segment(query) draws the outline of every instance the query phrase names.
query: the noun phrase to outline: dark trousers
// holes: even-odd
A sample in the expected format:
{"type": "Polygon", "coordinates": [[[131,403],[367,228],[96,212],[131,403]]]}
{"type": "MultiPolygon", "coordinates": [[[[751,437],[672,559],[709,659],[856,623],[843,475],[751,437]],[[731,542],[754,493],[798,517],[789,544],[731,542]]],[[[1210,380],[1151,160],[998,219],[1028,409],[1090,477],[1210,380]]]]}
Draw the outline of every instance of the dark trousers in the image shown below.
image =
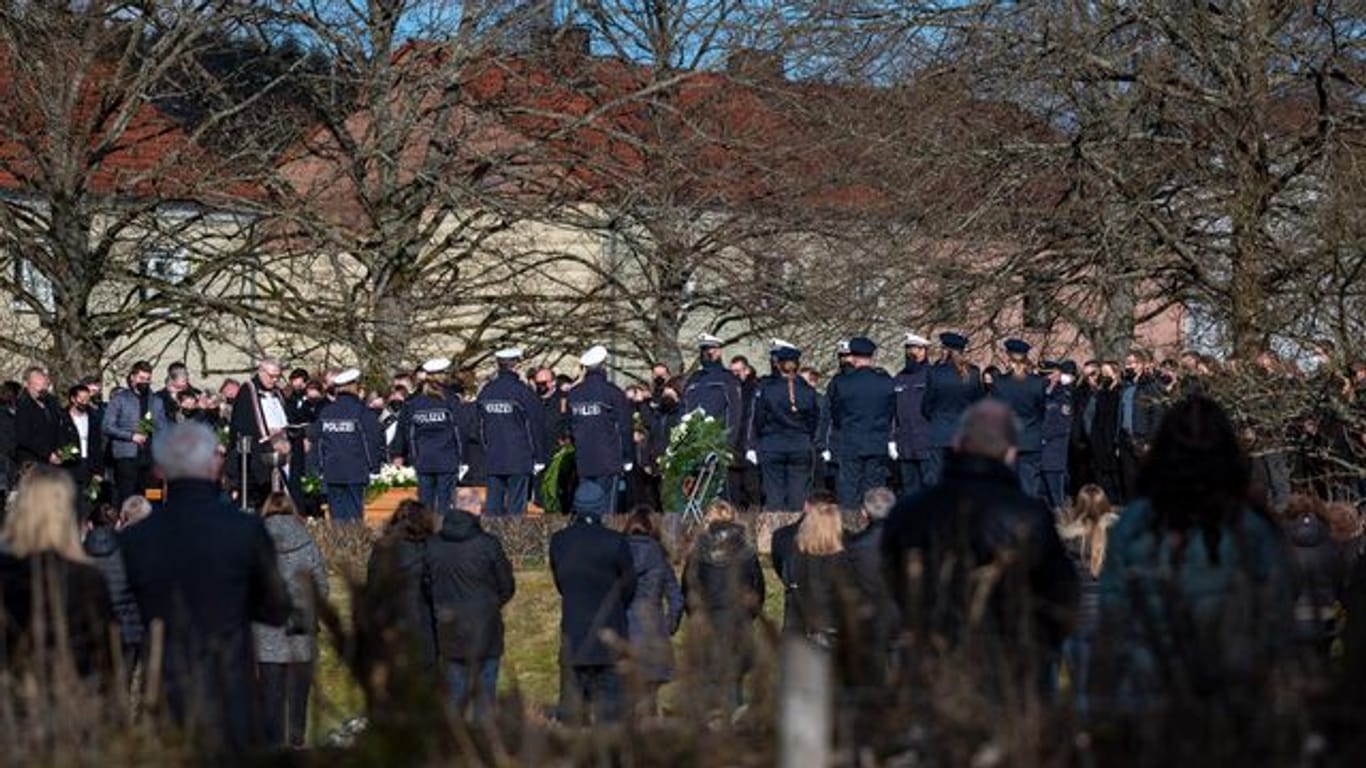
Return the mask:
{"type": "Polygon", "coordinates": [[[143,494],[150,480],[150,467],[140,458],[120,458],[114,460],[115,503],[117,507],[121,508],[123,503],[130,497],[143,494]]]}
{"type": "Polygon", "coordinates": [[[580,477],[580,485],[591,484],[601,489],[608,499],[608,507],[605,514],[616,514],[618,507],[618,497],[619,475],[605,475],[607,476],[580,477]]]}
{"type": "Polygon", "coordinates": [[[262,734],[269,747],[304,747],[308,718],[308,703],[313,680],[313,664],[309,662],[284,664],[268,663],[258,663],[258,673],[260,682],[262,734]]]}
{"type": "Polygon", "coordinates": [[[758,468],[746,463],[742,466],[733,466],[728,469],[726,477],[725,498],[739,509],[743,510],[759,506],[762,500],[758,468]]]}
{"type": "Polygon", "coordinates": [[[928,486],[925,479],[928,468],[928,459],[900,459],[896,464],[896,470],[900,487],[900,494],[904,496],[917,493],[928,486]]]}
{"type": "Polygon", "coordinates": [[[595,724],[607,724],[619,721],[623,711],[623,691],[620,677],[613,665],[600,666],[575,666],[569,668],[568,681],[573,687],[573,695],[564,698],[576,710],[564,713],[567,721],[573,723],[584,722],[590,715],[595,724]]]}
{"type": "Polygon", "coordinates": [[[451,473],[432,474],[428,473],[421,473],[417,475],[418,487],[418,498],[423,505],[435,511],[439,514],[444,514],[452,507],[457,481],[457,474],[451,473]]]}
{"type": "Polygon", "coordinates": [[[1050,509],[1057,510],[1065,508],[1069,485],[1068,471],[1042,470],[1041,475],[1041,492],[1040,497],[1049,505],[1050,509]]]}
{"type": "Polygon", "coordinates": [[[1019,452],[1016,457],[1015,468],[1021,489],[1027,496],[1041,498],[1041,454],[1035,450],[1026,452],[1019,452]]]}
{"type": "Polygon", "coordinates": [[[812,458],[810,450],[792,453],[761,454],[759,468],[761,475],[765,508],[772,511],[791,512],[801,511],[809,495],[812,478],[812,458]]]}
{"type": "Polygon", "coordinates": [[[527,506],[532,475],[489,475],[487,477],[487,490],[485,502],[485,514],[493,516],[520,516],[524,514],[527,506]]]}
{"type": "Polygon", "coordinates": [[[449,699],[453,711],[463,718],[468,711],[476,721],[485,721],[492,715],[495,702],[500,663],[500,657],[492,657],[477,663],[458,661],[448,661],[446,667],[449,699]]]}
{"type": "Polygon", "coordinates": [[[866,457],[845,457],[840,458],[836,495],[840,508],[847,510],[861,510],[864,493],[874,488],[885,486],[887,479],[887,458],[882,456],[866,457]]]}
{"type": "Polygon", "coordinates": [[[1119,443],[1119,465],[1122,497],[1119,501],[1126,502],[1138,497],[1138,482],[1140,467],[1140,451],[1129,435],[1121,435],[1119,443]]]}
{"type": "Polygon", "coordinates": [[[365,486],[356,484],[336,484],[330,483],[325,486],[332,520],[338,522],[358,522],[363,519],[364,497],[365,486]]]}
{"type": "Polygon", "coordinates": [[[925,488],[937,486],[942,479],[944,469],[950,449],[945,447],[942,448],[931,448],[927,457],[922,466],[922,482],[925,488]]]}

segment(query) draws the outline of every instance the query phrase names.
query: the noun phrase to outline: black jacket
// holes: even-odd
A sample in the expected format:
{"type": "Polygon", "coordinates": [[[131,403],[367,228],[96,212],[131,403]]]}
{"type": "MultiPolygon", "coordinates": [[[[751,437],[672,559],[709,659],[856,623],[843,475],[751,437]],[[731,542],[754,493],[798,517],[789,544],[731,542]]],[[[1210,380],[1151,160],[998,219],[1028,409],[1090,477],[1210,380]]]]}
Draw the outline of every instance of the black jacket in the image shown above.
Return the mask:
{"type": "Polygon", "coordinates": [[[0,489],[10,489],[17,474],[17,464],[15,460],[16,446],[16,415],[13,408],[0,407],[0,489]]]}
{"type": "Polygon", "coordinates": [[[1007,650],[1052,654],[1069,630],[1078,600],[1078,576],[1060,541],[1051,512],[1040,500],[1024,495],[1012,469],[998,461],[974,456],[952,455],[940,486],[901,500],[891,513],[883,533],[883,565],[893,596],[918,637],[935,636],[953,646],[970,636],[983,638],[1007,650]],[[981,625],[969,626],[978,569],[989,566],[1005,569],[997,575],[981,625]],[[907,562],[914,551],[923,557],[922,581],[914,586],[907,580],[907,562]]]}
{"type": "Polygon", "coordinates": [[[1352,565],[1348,550],[1333,539],[1328,525],[1316,515],[1305,515],[1285,525],[1285,533],[1290,545],[1288,549],[1292,564],[1296,599],[1296,635],[1301,642],[1311,643],[1331,640],[1336,622],[1336,606],[1343,597],[1352,565]]]}
{"type": "Polygon", "coordinates": [[[791,632],[809,637],[818,636],[829,639],[846,632],[859,630],[852,623],[854,616],[856,578],[847,552],[824,555],[813,555],[797,551],[786,566],[790,599],[787,608],[795,610],[795,615],[784,624],[791,632]]]}
{"type": "Polygon", "coordinates": [[[773,570],[784,593],[784,614],[783,627],[784,631],[791,631],[796,612],[793,603],[794,594],[789,583],[785,570],[792,561],[796,554],[795,537],[802,521],[800,517],[794,522],[779,528],[772,534],[770,549],[770,557],[773,570]]]}
{"type": "Polygon", "coordinates": [[[549,549],[551,570],[557,589],[562,597],[562,661],[569,666],[606,666],[616,663],[617,655],[602,638],[602,632],[611,631],[624,643],[628,636],[628,610],[636,590],[636,572],[627,537],[604,526],[600,518],[577,516],[572,524],[552,535],[549,549]]]}
{"type": "MultiPolygon", "coordinates": [[[[88,427],[87,440],[87,457],[70,462],[63,466],[82,472],[78,479],[84,479],[101,472],[104,464],[104,440],[100,415],[93,408],[86,413],[88,427]]],[[[80,436],[74,420],[67,409],[60,412],[58,448],[68,445],[80,446],[80,436]]],[[[78,488],[78,493],[84,489],[78,488]]]]}
{"type": "Polygon", "coordinates": [[[145,634],[140,612],[129,586],[116,532],[112,527],[103,526],[91,529],[84,540],[84,549],[93,560],[106,582],[112,603],[112,607],[118,621],[124,644],[140,645],[144,642],[145,634]]]}
{"type": "Polygon", "coordinates": [[[714,631],[724,639],[729,632],[744,631],[761,612],[764,600],[765,584],[757,554],[746,538],[743,527],[733,523],[713,523],[695,541],[685,567],[683,587],[688,612],[692,615],[701,614],[707,617],[714,631]]]}
{"type": "Polygon", "coordinates": [[[900,625],[899,611],[887,586],[882,567],[882,544],[885,528],[885,521],[877,520],[871,522],[864,530],[847,538],[846,550],[860,597],[859,617],[866,639],[879,648],[886,648],[891,641],[895,628],[900,625]]]}
{"type": "Polygon", "coordinates": [[[367,589],[392,598],[373,602],[382,610],[382,615],[370,617],[377,625],[396,631],[401,638],[398,644],[411,656],[415,666],[426,674],[436,674],[438,650],[433,602],[433,580],[426,551],[431,539],[413,541],[394,535],[388,535],[374,544],[367,566],[367,589]]]}
{"type": "Polygon", "coordinates": [[[427,548],[440,653],[444,660],[472,663],[503,655],[504,647],[504,626],[501,610],[514,596],[515,587],[512,567],[498,539],[482,530],[476,517],[462,510],[452,510],[444,516],[441,531],[430,542],[427,548]]]}
{"type": "Polygon", "coordinates": [[[224,723],[223,732],[231,746],[238,748],[251,744],[254,703],[252,688],[242,677],[254,664],[251,627],[253,621],[272,626],[284,626],[290,614],[289,594],[277,568],[274,544],[261,519],[243,514],[229,502],[216,482],[182,479],[170,483],[162,510],[120,534],[128,581],[145,623],[160,620],[165,628],[165,657],[164,684],[171,715],[180,720],[203,706],[224,723]]]}
{"type": "MultiPolygon", "coordinates": [[[[7,554],[0,554],[0,606],[3,610],[4,655],[0,660],[11,667],[24,664],[34,653],[30,631],[34,619],[33,588],[35,578],[44,584],[52,582],[51,573],[64,591],[70,650],[77,670],[83,675],[109,671],[108,629],[114,618],[107,588],[99,571],[93,566],[73,562],[48,551],[20,559],[7,554]]],[[[49,626],[46,643],[50,652],[57,646],[49,626]]]]}
{"type": "Polygon", "coordinates": [[[48,464],[50,456],[61,446],[61,422],[66,417],[55,399],[49,395],[44,396],[41,405],[24,390],[18,398],[15,417],[16,461],[21,468],[25,463],[48,464]]]}

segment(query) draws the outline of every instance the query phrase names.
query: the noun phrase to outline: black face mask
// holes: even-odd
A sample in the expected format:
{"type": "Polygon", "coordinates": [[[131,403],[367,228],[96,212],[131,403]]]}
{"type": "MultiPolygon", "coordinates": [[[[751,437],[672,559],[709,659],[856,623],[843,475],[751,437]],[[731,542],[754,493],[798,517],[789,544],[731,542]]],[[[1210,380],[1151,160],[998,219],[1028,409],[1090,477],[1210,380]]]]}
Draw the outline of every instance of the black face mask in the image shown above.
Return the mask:
{"type": "Polygon", "coordinates": [[[535,385],[536,390],[540,395],[545,396],[553,391],[553,385],[545,382],[537,382],[535,385]]]}
{"type": "Polygon", "coordinates": [[[139,396],[144,396],[150,393],[151,388],[149,383],[139,383],[134,386],[134,390],[139,396]]]}
{"type": "Polygon", "coordinates": [[[653,383],[656,388],[662,388],[667,381],[666,377],[658,376],[653,378],[653,383]]]}
{"type": "Polygon", "coordinates": [[[404,404],[403,400],[393,400],[388,402],[388,407],[394,411],[401,410],[404,404]]]}
{"type": "Polygon", "coordinates": [[[1102,388],[1107,388],[1111,387],[1114,383],[1114,378],[1107,376],[1100,376],[1098,379],[1099,386],[1102,388]]]}
{"type": "Polygon", "coordinates": [[[1123,377],[1124,381],[1129,382],[1134,381],[1137,377],[1137,372],[1132,369],[1126,369],[1123,373],[1123,377]]]}
{"type": "Polygon", "coordinates": [[[86,413],[86,412],[90,411],[91,407],[89,404],[79,404],[79,403],[74,406],[78,412],[86,413]]]}

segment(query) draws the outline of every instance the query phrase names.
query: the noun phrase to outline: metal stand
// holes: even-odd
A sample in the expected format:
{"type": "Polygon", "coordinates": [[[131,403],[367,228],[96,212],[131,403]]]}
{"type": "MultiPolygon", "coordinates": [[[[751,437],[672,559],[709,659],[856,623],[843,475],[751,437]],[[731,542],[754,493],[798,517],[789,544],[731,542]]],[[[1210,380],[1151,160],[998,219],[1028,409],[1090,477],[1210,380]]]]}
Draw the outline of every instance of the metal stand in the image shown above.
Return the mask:
{"type": "Polygon", "coordinates": [[[709,490],[718,477],[719,457],[714,453],[709,453],[705,459],[698,473],[691,492],[688,496],[683,514],[685,522],[701,525],[704,520],[705,513],[704,502],[710,495],[709,490]]]}
{"type": "Polygon", "coordinates": [[[249,506],[248,493],[249,482],[248,477],[250,454],[253,447],[253,439],[248,435],[240,435],[238,442],[240,465],[240,474],[239,497],[241,511],[248,514],[251,510],[249,506]]]}

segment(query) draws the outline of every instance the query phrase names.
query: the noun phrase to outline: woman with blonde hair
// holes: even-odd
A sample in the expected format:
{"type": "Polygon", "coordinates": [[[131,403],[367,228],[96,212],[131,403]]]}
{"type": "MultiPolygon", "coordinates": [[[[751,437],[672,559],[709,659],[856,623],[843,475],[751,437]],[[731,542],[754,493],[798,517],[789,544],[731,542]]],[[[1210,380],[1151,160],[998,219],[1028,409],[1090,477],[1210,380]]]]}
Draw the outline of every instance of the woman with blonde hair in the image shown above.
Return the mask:
{"type": "Polygon", "coordinates": [[[708,507],[705,517],[706,527],[693,544],[686,564],[682,581],[687,613],[694,620],[700,619],[709,633],[704,664],[713,697],[720,700],[712,702],[733,711],[742,704],[743,680],[753,662],[754,646],[753,623],[762,610],[764,598],[764,580],[757,553],[746,537],[744,528],[735,521],[735,508],[726,502],[718,500],[708,507]]]}
{"type": "Polygon", "coordinates": [[[22,476],[0,540],[0,594],[3,598],[5,663],[12,669],[28,664],[40,674],[69,658],[81,676],[108,669],[110,627],[114,619],[110,593],[101,574],[84,551],[76,518],[76,489],[70,477],[62,470],[36,464],[22,476]]]}
{"type": "Polygon", "coordinates": [[[1091,650],[1099,622],[1099,581],[1105,562],[1109,528],[1119,519],[1102,487],[1092,482],[1081,487],[1058,527],[1059,535],[1077,571],[1082,590],[1076,626],[1071,636],[1064,642],[1063,651],[1078,709],[1084,712],[1087,704],[1085,696],[1091,664],[1091,650]]]}
{"type": "Polygon", "coordinates": [[[795,537],[795,554],[785,565],[784,583],[795,599],[788,601],[795,614],[786,624],[790,631],[797,633],[824,647],[831,647],[843,630],[848,633],[853,599],[850,591],[858,584],[851,563],[845,552],[843,523],[837,503],[828,494],[817,493],[806,503],[803,517],[795,537]]]}

